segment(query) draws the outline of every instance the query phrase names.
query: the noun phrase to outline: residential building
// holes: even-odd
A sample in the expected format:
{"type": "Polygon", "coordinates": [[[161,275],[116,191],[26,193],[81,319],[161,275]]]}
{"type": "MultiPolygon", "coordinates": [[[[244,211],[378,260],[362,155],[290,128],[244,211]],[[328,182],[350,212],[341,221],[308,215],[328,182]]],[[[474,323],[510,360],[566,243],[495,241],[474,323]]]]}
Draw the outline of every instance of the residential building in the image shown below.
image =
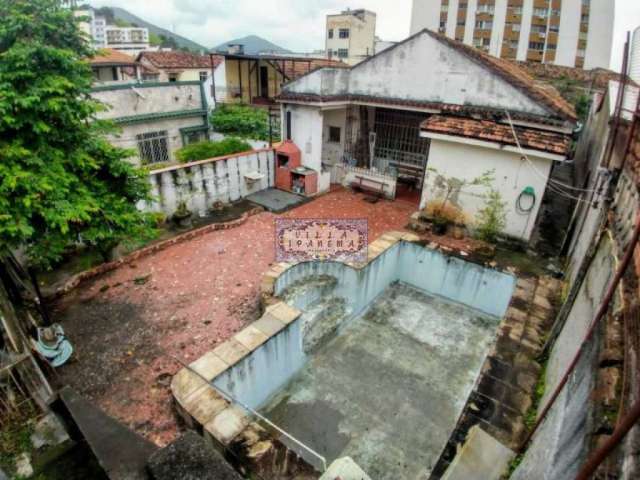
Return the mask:
{"type": "Polygon", "coordinates": [[[87,8],[75,10],[74,14],[77,17],[83,17],[83,21],[79,23],[80,28],[88,38],[92,39],[93,45],[96,48],[102,48],[106,47],[106,34],[105,30],[107,27],[106,19],[100,15],[96,15],[94,10],[88,7],[87,8]]]}
{"type": "Polygon", "coordinates": [[[148,28],[107,26],[104,28],[105,36],[105,46],[116,50],[123,51],[133,56],[150,49],[148,28]]]}
{"type": "Polygon", "coordinates": [[[121,82],[135,82],[139,81],[144,70],[133,57],[124,53],[111,49],[100,49],[97,55],[89,60],[93,75],[95,84],[105,84],[121,82]]]}
{"type": "Polygon", "coordinates": [[[415,33],[425,28],[442,33],[449,37],[481,49],[491,55],[509,59],[546,63],[587,69],[600,68],[609,68],[612,50],[615,1],[609,0],[413,0],[411,32],[415,33]]]}
{"type": "MultiPolygon", "coordinates": [[[[471,180],[486,172],[493,172],[492,188],[498,190],[507,206],[505,234],[526,242],[531,238],[553,164],[566,161],[569,151],[570,137],[576,123],[575,110],[552,88],[542,87],[514,64],[491,56],[434,32],[423,30],[404,41],[348,69],[322,68],[286,85],[278,99],[281,104],[285,139],[290,139],[302,150],[302,165],[320,173],[320,184],[327,186],[326,176],[330,175],[332,183],[358,184],[389,198],[405,198],[421,208],[442,197],[440,177],[471,180]]],[[[450,196],[471,224],[483,203],[486,187],[475,186],[450,196]]]]}
{"type": "Polygon", "coordinates": [[[273,103],[273,99],[281,93],[282,85],[310,72],[316,69],[327,66],[340,67],[348,67],[345,63],[338,60],[318,58],[277,55],[245,55],[241,46],[237,46],[228,53],[223,54],[225,69],[224,68],[225,77],[224,82],[220,83],[217,74],[215,78],[215,87],[216,97],[218,101],[229,103],[239,103],[263,105],[273,103]]]}
{"type": "Polygon", "coordinates": [[[348,9],[338,14],[327,15],[326,22],[326,50],[328,58],[336,58],[351,65],[355,64],[370,56],[374,55],[375,47],[376,13],[362,9],[352,10],[348,9]]]}
{"type": "Polygon", "coordinates": [[[214,79],[211,74],[213,70],[217,88],[223,89],[226,84],[225,64],[223,55],[199,55],[187,52],[177,51],[144,51],[137,56],[137,61],[143,66],[157,72],[154,80],[162,82],[182,82],[199,81],[204,83],[207,103],[210,108],[214,108],[216,103],[216,92],[214,92],[214,79]]]}
{"type": "Polygon", "coordinates": [[[136,153],[130,160],[139,165],[161,164],[174,162],[176,150],[188,144],[208,138],[208,108],[203,83],[199,81],[156,83],[124,83],[95,87],[92,91],[92,97],[111,107],[99,114],[99,118],[111,120],[121,127],[120,133],[111,135],[110,141],[119,147],[132,149],[136,153]]]}

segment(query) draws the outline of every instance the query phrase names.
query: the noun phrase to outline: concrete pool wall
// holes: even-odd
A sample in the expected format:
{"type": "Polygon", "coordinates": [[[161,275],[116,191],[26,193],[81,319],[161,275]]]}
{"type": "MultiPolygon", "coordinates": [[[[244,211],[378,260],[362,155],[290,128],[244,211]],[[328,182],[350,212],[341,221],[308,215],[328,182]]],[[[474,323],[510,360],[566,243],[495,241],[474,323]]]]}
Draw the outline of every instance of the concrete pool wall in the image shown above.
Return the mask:
{"type": "Polygon", "coordinates": [[[303,310],[323,294],[340,294],[344,297],[346,314],[340,319],[344,323],[362,310],[392,283],[396,281],[407,283],[434,295],[439,295],[497,317],[502,317],[507,309],[511,312],[515,307],[509,303],[517,281],[514,276],[464,260],[465,252],[458,252],[456,257],[423,246],[416,235],[404,232],[389,232],[369,245],[367,262],[360,264],[319,263],[276,264],[264,275],[261,287],[265,311],[262,317],[175,375],[171,386],[178,410],[190,426],[199,430],[214,443],[234,449],[235,455],[265,474],[282,474],[283,464],[288,469],[310,467],[307,463],[290,451],[254,417],[243,407],[260,408],[306,364],[309,357],[304,348],[303,310]],[[312,289],[305,295],[294,295],[287,299],[287,289],[298,282],[303,283],[309,277],[332,277],[333,285],[326,288],[312,289]]]}
{"type": "MultiPolygon", "coordinates": [[[[392,283],[398,281],[411,285],[427,292],[481,311],[499,318],[503,316],[509,304],[515,284],[515,277],[408,242],[397,242],[363,268],[357,269],[343,263],[329,262],[306,262],[297,264],[283,272],[275,282],[274,293],[278,298],[292,285],[323,276],[338,280],[333,287],[333,293],[345,301],[347,315],[340,321],[344,323],[360,313],[392,283]]],[[[254,409],[259,409],[301,369],[309,358],[303,343],[304,332],[300,316],[285,328],[279,331],[249,355],[215,378],[212,384],[231,397],[254,409]]],[[[310,294],[296,296],[292,307],[303,312],[318,296],[310,294]]]]}

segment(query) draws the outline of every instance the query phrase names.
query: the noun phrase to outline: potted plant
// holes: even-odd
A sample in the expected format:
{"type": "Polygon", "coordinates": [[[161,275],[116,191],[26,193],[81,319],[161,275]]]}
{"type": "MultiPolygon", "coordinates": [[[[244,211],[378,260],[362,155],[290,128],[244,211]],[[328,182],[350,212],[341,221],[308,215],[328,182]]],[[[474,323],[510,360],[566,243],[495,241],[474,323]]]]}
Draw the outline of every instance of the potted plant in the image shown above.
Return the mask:
{"type": "Polygon", "coordinates": [[[192,212],[189,210],[185,201],[181,201],[178,205],[177,209],[173,214],[172,218],[178,227],[183,228],[187,228],[191,227],[192,223],[192,212]]]}

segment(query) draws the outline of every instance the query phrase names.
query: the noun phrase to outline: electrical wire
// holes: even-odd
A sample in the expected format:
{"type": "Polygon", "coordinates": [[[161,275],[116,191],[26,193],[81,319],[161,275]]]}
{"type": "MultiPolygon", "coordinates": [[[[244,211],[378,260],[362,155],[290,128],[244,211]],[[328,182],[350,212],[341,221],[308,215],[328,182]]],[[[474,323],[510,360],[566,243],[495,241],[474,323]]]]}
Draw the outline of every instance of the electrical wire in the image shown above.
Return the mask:
{"type": "MultiPolygon", "coordinates": [[[[562,187],[567,187],[567,185],[560,182],[553,181],[550,178],[539,171],[524,152],[521,145],[508,111],[505,110],[510,127],[522,159],[523,159],[528,163],[531,170],[543,180],[547,183],[547,188],[557,194],[566,198],[591,205],[592,207],[593,202],[585,201],[582,196],[578,197],[573,195],[563,190],[562,187]]],[[[601,196],[601,193],[594,190],[584,190],[586,192],[590,192],[601,196]]]]}

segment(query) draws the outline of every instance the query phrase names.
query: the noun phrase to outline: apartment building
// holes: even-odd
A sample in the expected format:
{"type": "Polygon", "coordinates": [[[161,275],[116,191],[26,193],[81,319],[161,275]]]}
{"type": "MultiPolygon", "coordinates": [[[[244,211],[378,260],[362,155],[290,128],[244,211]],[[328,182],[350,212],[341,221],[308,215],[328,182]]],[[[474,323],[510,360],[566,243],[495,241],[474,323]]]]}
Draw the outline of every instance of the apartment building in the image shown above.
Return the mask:
{"type": "Polygon", "coordinates": [[[515,60],[539,62],[586,69],[599,68],[609,68],[612,50],[614,15],[614,0],[413,0],[411,27],[412,34],[426,28],[442,33],[449,37],[474,46],[492,55],[515,60]]]}
{"type": "Polygon", "coordinates": [[[362,9],[352,10],[348,9],[338,14],[327,15],[326,26],[326,50],[328,58],[336,58],[351,65],[356,64],[375,53],[375,45],[376,13],[362,9]]]}
{"type": "Polygon", "coordinates": [[[107,26],[106,18],[95,14],[94,10],[90,8],[85,9],[79,9],[74,12],[75,16],[83,18],[83,20],[79,25],[80,28],[86,36],[92,39],[93,45],[96,48],[106,48],[106,39],[105,30],[107,26]]]}
{"type": "Polygon", "coordinates": [[[107,26],[105,29],[106,47],[127,53],[135,57],[139,52],[150,50],[148,28],[107,26]]]}

